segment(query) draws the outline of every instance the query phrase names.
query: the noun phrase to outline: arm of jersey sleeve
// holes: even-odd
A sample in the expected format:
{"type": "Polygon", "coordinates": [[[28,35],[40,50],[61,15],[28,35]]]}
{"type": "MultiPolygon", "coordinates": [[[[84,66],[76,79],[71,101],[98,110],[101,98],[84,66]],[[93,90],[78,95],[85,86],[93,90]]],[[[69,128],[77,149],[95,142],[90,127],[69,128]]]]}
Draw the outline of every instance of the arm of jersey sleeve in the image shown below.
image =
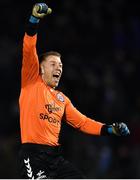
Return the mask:
{"type": "Polygon", "coordinates": [[[25,33],[23,41],[23,54],[22,65],[21,82],[21,86],[23,87],[31,83],[35,80],[36,80],[39,74],[39,62],[37,53],[36,48],[37,36],[37,32],[39,23],[39,19],[31,15],[29,19],[26,21],[25,28],[25,33]]]}
{"type": "Polygon", "coordinates": [[[75,128],[77,128],[81,131],[88,134],[95,135],[101,135],[101,131],[102,127],[104,124],[100,122],[94,120],[87,117],[81,113],[74,107],[70,101],[69,101],[66,106],[65,112],[66,118],[66,122],[75,128]]]}
{"type": "Polygon", "coordinates": [[[37,53],[36,48],[37,35],[35,34],[34,36],[30,36],[26,33],[25,33],[23,41],[23,51],[22,68],[22,72],[21,77],[22,87],[23,87],[36,80],[39,74],[39,62],[37,53]]]}

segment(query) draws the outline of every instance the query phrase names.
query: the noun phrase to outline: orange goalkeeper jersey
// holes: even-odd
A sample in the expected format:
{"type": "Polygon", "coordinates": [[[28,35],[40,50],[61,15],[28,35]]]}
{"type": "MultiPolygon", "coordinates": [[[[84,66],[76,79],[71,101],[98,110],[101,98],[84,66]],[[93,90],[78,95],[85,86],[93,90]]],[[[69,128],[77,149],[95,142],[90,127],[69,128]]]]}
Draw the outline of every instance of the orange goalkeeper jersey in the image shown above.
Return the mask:
{"type": "Polygon", "coordinates": [[[20,119],[21,137],[22,143],[30,143],[45,144],[53,146],[59,145],[59,136],[61,125],[62,118],[65,113],[65,118],[67,123],[76,128],[86,133],[96,135],[100,135],[101,128],[103,124],[99,122],[93,120],[80,113],[72,104],[68,97],[66,97],[63,93],[53,89],[45,84],[42,79],[39,73],[39,65],[38,56],[36,51],[36,47],[37,35],[30,36],[25,33],[23,44],[23,57],[22,61],[21,84],[21,91],[19,100],[20,108],[20,119]]]}

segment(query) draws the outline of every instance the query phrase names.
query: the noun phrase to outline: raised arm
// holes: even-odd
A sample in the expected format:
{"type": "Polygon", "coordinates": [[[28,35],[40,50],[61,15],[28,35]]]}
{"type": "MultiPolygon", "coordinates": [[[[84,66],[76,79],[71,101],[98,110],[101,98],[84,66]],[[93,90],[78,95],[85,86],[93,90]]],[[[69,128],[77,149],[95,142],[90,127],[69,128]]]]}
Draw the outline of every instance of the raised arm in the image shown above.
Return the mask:
{"type": "Polygon", "coordinates": [[[38,3],[33,6],[32,13],[28,21],[27,21],[24,38],[23,41],[23,51],[22,68],[22,72],[21,76],[22,80],[21,79],[22,84],[22,88],[23,87],[32,83],[36,80],[39,74],[39,62],[36,48],[37,36],[37,32],[38,26],[40,19],[47,15],[51,13],[51,9],[44,3],[38,3]]]}

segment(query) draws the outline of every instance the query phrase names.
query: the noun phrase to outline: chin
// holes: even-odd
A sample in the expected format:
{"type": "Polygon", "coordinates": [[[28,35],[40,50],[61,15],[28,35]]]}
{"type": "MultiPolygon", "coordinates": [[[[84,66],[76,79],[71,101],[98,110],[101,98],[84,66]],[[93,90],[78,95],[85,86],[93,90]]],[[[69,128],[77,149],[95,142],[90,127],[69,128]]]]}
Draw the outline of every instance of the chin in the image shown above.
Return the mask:
{"type": "Polygon", "coordinates": [[[58,87],[58,84],[52,84],[51,87],[54,88],[58,87]]]}
{"type": "Polygon", "coordinates": [[[51,82],[53,83],[49,83],[48,85],[53,88],[54,88],[58,87],[59,83],[60,82],[51,82]]]}
{"type": "Polygon", "coordinates": [[[54,86],[54,88],[58,87],[58,84],[54,86]]]}

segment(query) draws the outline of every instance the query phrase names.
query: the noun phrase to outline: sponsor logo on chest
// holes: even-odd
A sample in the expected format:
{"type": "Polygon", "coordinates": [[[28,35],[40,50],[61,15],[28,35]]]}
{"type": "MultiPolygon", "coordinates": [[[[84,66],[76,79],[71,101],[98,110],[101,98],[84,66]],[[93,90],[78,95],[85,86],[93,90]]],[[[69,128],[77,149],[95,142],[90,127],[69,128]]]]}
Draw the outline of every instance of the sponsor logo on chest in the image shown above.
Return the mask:
{"type": "Polygon", "coordinates": [[[62,107],[56,105],[55,102],[51,102],[53,103],[46,104],[45,107],[48,111],[49,113],[61,111],[62,109],[62,107]]]}

